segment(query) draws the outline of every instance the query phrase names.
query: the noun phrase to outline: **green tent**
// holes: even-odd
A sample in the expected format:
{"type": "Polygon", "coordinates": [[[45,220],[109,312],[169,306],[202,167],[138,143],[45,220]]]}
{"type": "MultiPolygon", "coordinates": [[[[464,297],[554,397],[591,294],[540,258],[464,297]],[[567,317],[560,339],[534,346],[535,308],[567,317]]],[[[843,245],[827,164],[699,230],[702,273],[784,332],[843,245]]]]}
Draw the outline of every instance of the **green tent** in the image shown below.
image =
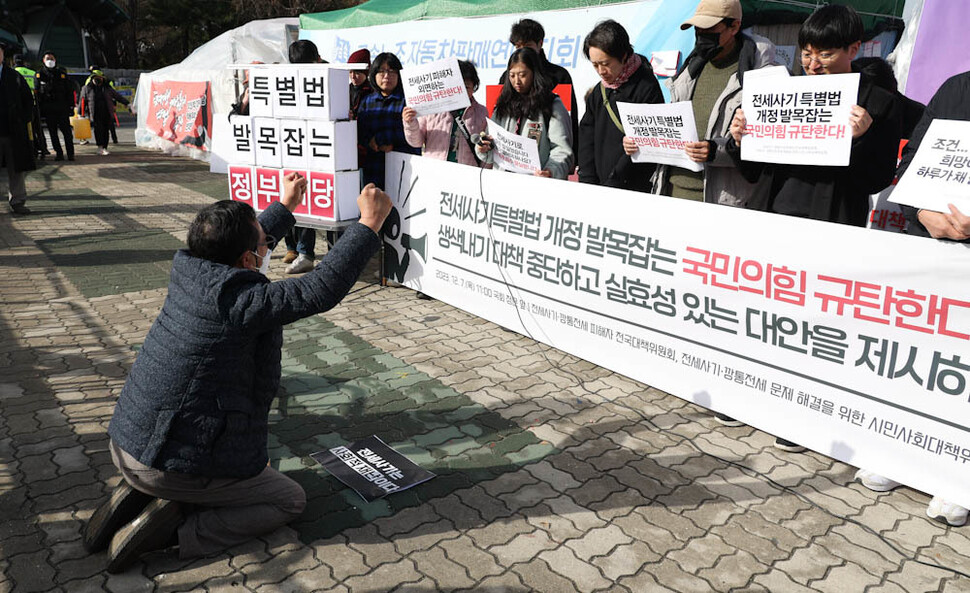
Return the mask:
{"type": "MultiPolygon", "coordinates": [[[[506,0],[369,0],[355,7],[327,12],[300,15],[300,25],[302,29],[334,29],[363,27],[415,20],[460,17],[487,16],[512,12],[521,13],[573,8],[585,8],[624,2],[629,0],[523,0],[512,5],[506,0]]],[[[746,25],[800,22],[820,1],[779,0],[742,0],[746,25]]],[[[848,0],[865,18],[867,30],[885,29],[892,20],[901,18],[905,0],[848,0]]],[[[680,3],[691,0],[672,0],[680,3]]]]}

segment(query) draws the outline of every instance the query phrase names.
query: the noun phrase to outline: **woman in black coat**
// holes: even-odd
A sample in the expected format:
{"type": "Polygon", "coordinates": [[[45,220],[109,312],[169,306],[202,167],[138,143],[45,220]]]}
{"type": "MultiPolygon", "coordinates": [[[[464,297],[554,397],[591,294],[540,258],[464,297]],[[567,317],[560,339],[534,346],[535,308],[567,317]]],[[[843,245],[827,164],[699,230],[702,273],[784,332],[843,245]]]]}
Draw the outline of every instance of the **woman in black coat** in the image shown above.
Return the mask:
{"type": "Polygon", "coordinates": [[[586,95],[586,110],[580,124],[578,161],[580,182],[644,192],[651,191],[650,179],[656,165],[647,163],[634,163],[624,151],[622,143],[624,135],[616,103],[663,103],[664,99],[660,86],[647,59],[634,52],[626,31],[617,21],[607,20],[598,24],[585,39],[583,50],[602,80],[586,95]]]}
{"type": "Polygon", "coordinates": [[[29,130],[33,117],[33,100],[27,82],[20,73],[4,64],[4,49],[0,44],[0,120],[0,158],[8,173],[8,198],[10,210],[16,214],[29,214],[29,209],[25,206],[26,196],[24,173],[35,169],[33,135],[41,132],[37,130],[29,130]]]}

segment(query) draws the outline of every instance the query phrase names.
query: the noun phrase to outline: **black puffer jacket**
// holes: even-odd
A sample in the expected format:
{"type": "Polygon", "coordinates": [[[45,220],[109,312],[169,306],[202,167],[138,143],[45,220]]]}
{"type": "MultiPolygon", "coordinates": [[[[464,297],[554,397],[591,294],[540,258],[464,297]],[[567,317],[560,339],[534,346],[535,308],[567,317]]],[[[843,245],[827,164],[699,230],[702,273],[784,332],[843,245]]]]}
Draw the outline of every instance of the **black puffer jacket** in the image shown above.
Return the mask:
{"type": "MultiPolygon", "coordinates": [[[[586,110],[580,124],[578,161],[580,182],[643,192],[651,191],[650,181],[656,165],[649,163],[633,163],[630,156],[625,154],[622,144],[624,133],[615,124],[605,106],[600,81],[586,97],[586,110]]],[[[619,118],[616,102],[663,104],[664,98],[659,83],[648,61],[641,56],[642,64],[618,89],[606,89],[606,95],[614,114],[619,118]]]]}
{"type": "MultiPolygon", "coordinates": [[[[328,310],[341,301],[381,243],[377,235],[364,225],[356,224],[350,227],[314,270],[302,277],[272,283],[259,272],[226,266],[192,256],[186,249],[177,252],[173,261],[169,292],[160,314],[152,326],[120,396],[108,431],[112,441],[145,465],[167,471],[214,477],[246,478],[258,474],[267,464],[268,411],[280,385],[282,325],[328,310]]],[[[258,218],[267,233],[280,238],[294,225],[294,218],[281,204],[275,203],[258,218]]]]}

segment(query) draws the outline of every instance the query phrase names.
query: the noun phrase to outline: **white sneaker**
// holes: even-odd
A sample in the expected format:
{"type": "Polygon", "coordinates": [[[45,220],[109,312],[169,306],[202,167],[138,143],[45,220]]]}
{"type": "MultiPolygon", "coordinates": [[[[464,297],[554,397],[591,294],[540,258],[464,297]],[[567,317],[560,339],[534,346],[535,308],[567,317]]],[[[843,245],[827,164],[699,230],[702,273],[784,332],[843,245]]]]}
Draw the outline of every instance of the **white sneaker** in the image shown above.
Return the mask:
{"type": "Polygon", "coordinates": [[[89,144],[89,140],[88,140],[84,139],[86,140],[82,140],[78,143],[81,145],[85,145],[89,144]]]}
{"type": "Polygon", "coordinates": [[[859,469],[854,478],[858,480],[867,488],[876,492],[889,492],[902,484],[885,477],[864,469],[859,469]]]}
{"type": "Polygon", "coordinates": [[[99,154],[102,156],[108,156],[109,154],[108,150],[103,148],[99,150],[99,154]]]}
{"type": "Polygon", "coordinates": [[[285,271],[288,274],[299,274],[308,272],[314,268],[314,260],[309,258],[303,254],[299,254],[297,258],[292,263],[288,265],[285,271]]]}
{"type": "Polygon", "coordinates": [[[938,496],[934,496],[929,503],[926,512],[927,516],[935,520],[946,523],[952,526],[962,526],[967,523],[968,515],[968,509],[946,501],[938,496]]]}

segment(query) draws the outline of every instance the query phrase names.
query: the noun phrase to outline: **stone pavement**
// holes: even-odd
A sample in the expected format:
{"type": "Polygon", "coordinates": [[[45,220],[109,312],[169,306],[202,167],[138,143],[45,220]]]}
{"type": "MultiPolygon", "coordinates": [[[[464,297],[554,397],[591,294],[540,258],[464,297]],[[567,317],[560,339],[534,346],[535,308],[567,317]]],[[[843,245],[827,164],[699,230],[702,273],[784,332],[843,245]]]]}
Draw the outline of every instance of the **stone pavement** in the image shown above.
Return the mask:
{"type": "Polygon", "coordinates": [[[206,164],[135,149],[129,143],[100,158],[91,146],[79,147],[77,163],[49,163],[28,176],[30,217],[0,216],[0,592],[87,591],[335,591],[359,593],[393,591],[670,591],[970,592],[970,579],[935,564],[970,573],[970,528],[948,528],[924,517],[927,495],[904,488],[878,495],[851,481],[855,469],[814,453],[792,454],[773,449],[773,437],[748,427],[724,428],[703,409],[513,333],[437,301],[419,301],[408,288],[381,288],[368,271],[341,307],[295,324],[284,331],[283,380],[270,434],[272,464],[298,480],[309,492],[307,513],[294,525],[211,558],[183,562],[164,552],[149,555],[123,575],[107,575],[105,554],[87,555],[80,546],[82,525],[119,479],[107,452],[106,427],[127,372],[165,296],[169,263],[197,209],[226,193],[225,178],[208,173],[206,164]],[[435,480],[367,505],[308,458],[312,452],[372,434],[377,435],[437,474],[435,480]]]}

